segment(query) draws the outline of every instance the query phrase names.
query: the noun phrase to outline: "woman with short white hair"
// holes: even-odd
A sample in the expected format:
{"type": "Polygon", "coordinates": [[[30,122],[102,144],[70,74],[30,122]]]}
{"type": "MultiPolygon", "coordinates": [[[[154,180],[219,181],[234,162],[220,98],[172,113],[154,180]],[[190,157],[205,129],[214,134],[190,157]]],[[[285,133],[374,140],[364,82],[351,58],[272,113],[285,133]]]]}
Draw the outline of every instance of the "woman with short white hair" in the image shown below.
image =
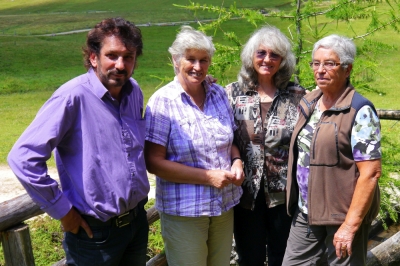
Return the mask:
{"type": "Polygon", "coordinates": [[[373,104],[357,92],[350,82],[350,77],[356,52],[356,46],[349,38],[331,34],[315,43],[310,64],[318,88],[306,95],[301,102],[299,119],[292,136],[290,148],[287,189],[287,207],[293,218],[283,265],[326,265],[326,253],[329,265],[366,265],[368,235],[371,223],[379,212],[379,188],[377,184],[381,171],[380,123],[373,104]]]}
{"type": "Polygon", "coordinates": [[[241,184],[243,180],[242,162],[237,148],[233,145],[233,133],[236,128],[226,94],[221,86],[214,84],[207,84],[205,80],[215,49],[210,37],[188,26],[183,26],[169,50],[171,54],[176,76],[174,80],[159,90],[150,98],[146,111],[146,135],[145,156],[148,171],[156,175],[156,206],[161,218],[161,228],[168,264],[176,266],[183,265],[204,266],[209,265],[213,266],[229,265],[233,230],[233,207],[237,204],[242,193],[241,184]]]}

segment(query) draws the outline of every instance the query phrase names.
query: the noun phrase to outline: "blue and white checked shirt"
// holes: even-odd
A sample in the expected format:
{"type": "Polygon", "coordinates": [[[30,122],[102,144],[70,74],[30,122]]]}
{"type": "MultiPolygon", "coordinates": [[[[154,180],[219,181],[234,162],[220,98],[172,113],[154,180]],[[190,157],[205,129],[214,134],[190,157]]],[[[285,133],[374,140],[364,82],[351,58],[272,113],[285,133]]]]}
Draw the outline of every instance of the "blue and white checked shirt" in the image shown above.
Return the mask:
{"type": "MultiPolygon", "coordinates": [[[[231,149],[233,138],[233,132],[236,128],[232,112],[224,89],[218,85],[214,84],[210,86],[204,83],[206,90],[206,97],[203,112],[190,100],[190,96],[185,92],[176,77],[173,81],[161,88],[150,98],[146,110],[146,140],[166,147],[166,156],[168,160],[180,163],[188,166],[205,169],[219,169],[231,171],[231,149]]],[[[170,215],[191,217],[210,216],[218,216],[227,211],[237,204],[242,194],[242,187],[231,184],[221,189],[206,185],[169,182],[157,176],[156,191],[156,209],[170,215]]]]}

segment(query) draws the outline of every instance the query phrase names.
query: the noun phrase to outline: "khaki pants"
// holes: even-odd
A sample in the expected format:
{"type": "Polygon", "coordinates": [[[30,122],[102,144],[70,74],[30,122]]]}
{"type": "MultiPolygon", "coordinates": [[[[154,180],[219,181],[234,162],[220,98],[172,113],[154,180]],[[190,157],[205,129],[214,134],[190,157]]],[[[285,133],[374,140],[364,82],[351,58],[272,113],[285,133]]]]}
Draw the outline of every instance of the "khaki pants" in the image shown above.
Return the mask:
{"type": "Polygon", "coordinates": [[[233,227],[233,208],[219,216],[211,217],[186,217],[169,215],[164,213],[160,213],[162,237],[163,237],[168,265],[177,266],[230,266],[230,256],[232,247],[233,227]]]}

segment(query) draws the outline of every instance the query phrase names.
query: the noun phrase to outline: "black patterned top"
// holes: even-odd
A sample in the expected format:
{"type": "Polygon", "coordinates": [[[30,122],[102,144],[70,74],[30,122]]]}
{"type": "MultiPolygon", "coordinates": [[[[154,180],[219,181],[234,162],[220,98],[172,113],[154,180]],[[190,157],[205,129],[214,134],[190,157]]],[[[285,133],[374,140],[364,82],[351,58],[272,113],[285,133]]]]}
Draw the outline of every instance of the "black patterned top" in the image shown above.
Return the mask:
{"type": "Polygon", "coordinates": [[[298,105],[300,100],[306,91],[300,85],[290,82],[286,88],[277,90],[273,100],[272,104],[267,113],[264,121],[262,122],[260,98],[257,92],[252,90],[244,90],[240,88],[237,81],[226,86],[226,91],[233,110],[236,125],[239,127],[235,132],[235,143],[239,148],[244,163],[245,179],[242,185],[243,189],[243,194],[240,204],[243,208],[253,209],[256,196],[260,188],[262,177],[264,180],[264,188],[267,206],[272,207],[285,203],[285,195],[287,172],[287,165],[290,140],[292,132],[298,117],[298,105]]]}

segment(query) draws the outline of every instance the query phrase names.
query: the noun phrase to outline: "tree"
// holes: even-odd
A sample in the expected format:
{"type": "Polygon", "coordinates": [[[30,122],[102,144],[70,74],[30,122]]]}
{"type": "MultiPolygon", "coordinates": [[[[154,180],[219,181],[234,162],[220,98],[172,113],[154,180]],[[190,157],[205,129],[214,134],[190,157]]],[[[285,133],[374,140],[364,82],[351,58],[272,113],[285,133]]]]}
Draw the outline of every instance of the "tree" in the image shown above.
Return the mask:
{"type": "MultiPolygon", "coordinates": [[[[297,67],[293,79],[310,90],[315,87],[313,75],[308,65],[313,44],[322,37],[334,33],[345,35],[353,39],[357,45],[357,55],[352,74],[352,84],[359,90],[379,92],[368,85],[379,75],[384,75],[380,69],[380,61],[374,56],[378,53],[393,51],[395,47],[376,40],[370,37],[376,32],[391,29],[399,34],[400,14],[400,3],[396,0],[339,0],[333,1],[313,0],[309,1],[301,0],[293,0],[289,10],[262,9],[254,10],[243,8],[238,8],[234,5],[228,8],[221,6],[207,5],[191,2],[189,6],[174,5],[195,12],[203,10],[218,14],[218,18],[203,25],[199,19],[199,30],[213,34],[222,33],[229,44],[214,42],[218,52],[213,56],[213,64],[210,72],[220,79],[220,83],[224,84],[228,82],[226,73],[231,67],[240,65],[240,53],[243,43],[234,31],[225,30],[224,25],[234,19],[239,19],[252,25],[256,28],[267,23],[273,18],[279,18],[286,27],[286,33],[291,39],[293,43],[297,67]]],[[[397,211],[392,203],[397,200],[392,198],[389,189],[393,187],[400,188],[400,181],[391,177],[389,172],[394,170],[393,162],[400,152],[400,148],[395,148],[399,144],[387,139],[382,142],[391,152],[384,154],[383,161],[384,169],[380,179],[381,193],[381,218],[388,212],[393,221],[397,221],[397,211]]]]}
{"type": "Polygon", "coordinates": [[[221,32],[231,45],[216,43],[217,53],[213,59],[214,63],[212,71],[225,82],[226,71],[231,65],[240,65],[239,54],[243,44],[234,32],[225,30],[223,26],[227,22],[233,19],[240,19],[247,22],[256,27],[269,22],[271,18],[279,18],[288,25],[286,32],[293,41],[296,57],[297,69],[294,79],[307,88],[313,87],[314,81],[311,73],[308,64],[313,43],[324,36],[334,32],[347,35],[356,41],[362,39],[358,44],[358,54],[356,59],[357,63],[352,75],[352,83],[359,89],[374,90],[367,85],[377,75],[382,75],[378,70],[379,63],[373,56],[376,52],[394,50],[395,47],[368,38],[375,32],[384,30],[390,27],[399,34],[398,26],[400,22],[400,7],[397,0],[386,0],[385,2],[377,0],[366,1],[358,0],[346,0],[330,1],[316,0],[312,1],[294,0],[292,4],[292,8],[287,11],[283,11],[272,9],[265,9],[259,10],[239,8],[233,5],[228,8],[222,6],[204,5],[192,2],[189,6],[175,5],[195,12],[203,10],[218,14],[218,18],[211,22],[203,24],[198,20],[200,30],[214,33],[221,32]]]}

